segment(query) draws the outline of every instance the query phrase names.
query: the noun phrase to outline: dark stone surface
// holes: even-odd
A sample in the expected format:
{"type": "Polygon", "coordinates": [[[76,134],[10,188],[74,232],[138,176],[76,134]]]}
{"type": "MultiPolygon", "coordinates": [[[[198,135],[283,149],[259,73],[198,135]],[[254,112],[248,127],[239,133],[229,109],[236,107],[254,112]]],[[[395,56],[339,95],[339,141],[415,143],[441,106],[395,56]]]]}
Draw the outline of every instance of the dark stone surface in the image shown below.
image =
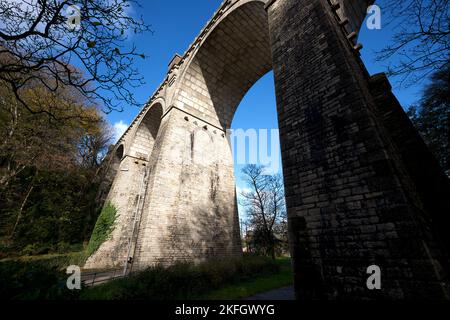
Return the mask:
{"type": "Polygon", "coordinates": [[[414,130],[393,101],[391,92],[369,77],[361,61],[338,24],[326,0],[277,0],[268,8],[271,37],[282,153],[292,252],[294,260],[296,294],[299,299],[384,299],[415,298],[442,299],[448,298],[448,280],[446,275],[448,256],[439,224],[448,222],[442,209],[448,208],[449,193],[434,161],[428,156],[417,158],[417,153],[425,154],[426,149],[413,134],[414,130]],[[374,264],[382,269],[382,290],[367,290],[367,267],[374,264]],[[409,144],[402,145],[401,133],[413,137],[409,144]],[[427,166],[426,173],[414,173],[422,166],[427,166]]]}

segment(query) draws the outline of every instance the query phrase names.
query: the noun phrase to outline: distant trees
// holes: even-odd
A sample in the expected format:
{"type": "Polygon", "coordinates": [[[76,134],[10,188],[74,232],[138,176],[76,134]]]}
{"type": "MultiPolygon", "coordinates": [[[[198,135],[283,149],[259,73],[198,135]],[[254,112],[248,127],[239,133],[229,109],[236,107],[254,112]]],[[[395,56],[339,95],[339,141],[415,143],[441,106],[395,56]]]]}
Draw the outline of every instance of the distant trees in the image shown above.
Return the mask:
{"type": "Polygon", "coordinates": [[[72,245],[77,245],[89,239],[99,211],[99,205],[97,196],[102,174],[100,164],[108,149],[113,133],[99,111],[109,112],[122,109],[122,105],[139,105],[133,94],[133,88],[142,84],[143,80],[134,64],[135,60],[145,58],[128,39],[132,35],[150,31],[150,27],[132,11],[139,4],[132,0],[83,0],[77,1],[55,0],[0,0],[0,254],[35,254],[67,250],[72,245]]]}
{"type": "Polygon", "coordinates": [[[447,64],[444,69],[432,74],[430,84],[426,87],[422,98],[417,105],[413,106],[408,110],[408,114],[425,141],[450,178],[450,64],[447,64]]]}
{"type": "Polygon", "coordinates": [[[424,80],[432,73],[443,70],[448,63],[450,48],[450,4],[449,0],[381,0],[376,3],[381,6],[383,14],[384,20],[388,22],[394,30],[394,35],[389,45],[385,46],[378,54],[378,61],[385,61],[390,60],[390,64],[388,68],[388,75],[394,76],[398,76],[401,82],[406,85],[410,85],[424,80]]]}
{"type": "Polygon", "coordinates": [[[11,251],[22,253],[42,253],[68,250],[71,244],[78,244],[89,239],[98,211],[96,200],[98,185],[101,179],[98,175],[100,162],[108,149],[112,134],[97,108],[85,102],[74,89],[61,84],[57,93],[50,91],[42,85],[31,86],[22,93],[30,108],[37,106],[42,110],[51,110],[52,115],[45,113],[30,113],[28,109],[16,99],[8,84],[0,80],[0,245],[2,254],[11,251]]]}
{"type": "Polygon", "coordinates": [[[78,154],[76,158],[81,167],[92,170],[94,170],[97,174],[104,157],[108,151],[108,148],[113,140],[114,136],[114,131],[106,121],[102,119],[97,119],[94,126],[90,126],[83,135],[82,133],[77,148],[78,154]]]}
{"type": "Polygon", "coordinates": [[[45,113],[54,117],[61,116],[58,111],[36,103],[27,95],[28,90],[38,85],[53,93],[59,93],[62,86],[69,88],[78,95],[91,103],[100,104],[105,112],[122,109],[121,103],[138,105],[131,89],[142,84],[143,80],[138,71],[133,65],[136,58],[146,58],[134,46],[126,42],[130,35],[142,33],[150,30],[143,20],[133,17],[131,5],[138,6],[137,2],[132,0],[80,0],[76,1],[56,0],[0,0],[0,80],[5,84],[15,100],[32,114],[45,113]]]}
{"type": "Polygon", "coordinates": [[[50,110],[59,119],[57,120],[42,113],[38,114],[31,114],[23,105],[18,102],[5,84],[0,81],[0,188],[5,186],[18,174],[28,167],[39,169],[53,170],[70,169],[79,164],[92,167],[99,164],[99,157],[106,149],[111,139],[110,131],[106,130],[106,125],[98,111],[94,106],[86,106],[74,98],[70,88],[61,89],[58,95],[48,91],[41,86],[28,89],[24,94],[30,106],[39,105],[41,109],[50,110]]]}
{"type": "Polygon", "coordinates": [[[248,220],[249,231],[251,234],[251,244],[257,252],[270,256],[275,260],[277,246],[287,240],[287,227],[283,180],[281,175],[268,175],[264,173],[264,167],[256,165],[248,165],[242,169],[243,178],[247,185],[248,189],[241,192],[241,203],[246,209],[248,220]]]}

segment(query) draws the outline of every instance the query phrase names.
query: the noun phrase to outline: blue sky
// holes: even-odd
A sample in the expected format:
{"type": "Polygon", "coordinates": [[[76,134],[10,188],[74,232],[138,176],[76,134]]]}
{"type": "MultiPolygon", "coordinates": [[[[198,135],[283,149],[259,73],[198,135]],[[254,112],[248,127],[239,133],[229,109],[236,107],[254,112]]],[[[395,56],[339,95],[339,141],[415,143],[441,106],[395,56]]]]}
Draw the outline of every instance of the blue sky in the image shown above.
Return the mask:
{"type": "MultiPolygon", "coordinates": [[[[134,10],[138,13],[142,14],[146,22],[152,25],[155,34],[150,34],[135,36],[131,39],[148,58],[144,60],[138,61],[138,67],[145,80],[146,84],[140,88],[135,89],[136,98],[143,103],[149,98],[165,77],[167,70],[167,66],[175,53],[181,54],[185,51],[219,6],[222,0],[197,0],[193,1],[171,0],[152,0],[148,1],[140,1],[143,7],[134,10]]],[[[277,121],[273,74],[269,73],[257,82],[244,98],[235,115],[232,128],[277,129],[277,121]]],[[[386,71],[386,63],[375,62],[374,52],[385,46],[392,36],[392,30],[384,25],[381,30],[370,30],[364,25],[361,31],[359,41],[364,47],[361,52],[362,58],[371,74],[386,71]]],[[[395,85],[395,79],[390,79],[394,86],[394,92],[404,107],[408,106],[418,100],[421,87],[420,85],[410,88],[401,88],[395,85]]],[[[121,113],[115,112],[107,116],[108,120],[119,129],[125,129],[139,111],[139,108],[128,107],[121,113]]],[[[244,188],[243,183],[240,178],[242,165],[235,165],[238,188],[244,188]]]]}

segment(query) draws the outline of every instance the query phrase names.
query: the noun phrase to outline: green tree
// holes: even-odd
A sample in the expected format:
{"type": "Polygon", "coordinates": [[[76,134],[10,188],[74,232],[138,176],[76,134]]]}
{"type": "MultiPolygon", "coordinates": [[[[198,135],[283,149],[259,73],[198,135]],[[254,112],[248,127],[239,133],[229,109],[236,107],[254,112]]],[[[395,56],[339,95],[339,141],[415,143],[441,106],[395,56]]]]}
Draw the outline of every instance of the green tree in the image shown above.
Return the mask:
{"type": "Polygon", "coordinates": [[[450,175],[450,86],[450,63],[441,71],[435,72],[431,77],[431,82],[425,89],[422,98],[419,103],[408,110],[408,114],[430,149],[438,160],[449,177],[450,175]]]}
{"type": "Polygon", "coordinates": [[[0,238],[16,252],[26,249],[26,253],[42,253],[68,250],[70,245],[79,244],[89,239],[99,211],[97,207],[96,197],[100,179],[98,175],[101,160],[108,148],[111,132],[96,107],[85,103],[73,89],[61,84],[57,94],[42,85],[36,85],[27,89],[24,94],[30,106],[38,106],[44,110],[52,110],[53,117],[46,113],[31,113],[21,104],[16,101],[13,94],[5,83],[0,81],[0,201],[0,238]]]}

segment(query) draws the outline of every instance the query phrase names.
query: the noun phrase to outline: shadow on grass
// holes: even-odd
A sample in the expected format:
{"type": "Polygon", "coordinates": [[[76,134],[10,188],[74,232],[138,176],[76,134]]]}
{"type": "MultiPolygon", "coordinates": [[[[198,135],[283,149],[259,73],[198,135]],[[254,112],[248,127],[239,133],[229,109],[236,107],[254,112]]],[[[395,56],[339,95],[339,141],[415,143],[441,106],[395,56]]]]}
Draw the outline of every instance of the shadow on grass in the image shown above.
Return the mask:
{"type": "MultiPolygon", "coordinates": [[[[272,261],[271,259],[262,257],[244,257],[243,259],[210,261],[196,266],[188,264],[180,264],[166,268],[159,266],[154,267],[142,272],[134,274],[127,278],[112,281],[106,284],[91,288],[86,288],[82,290],[80,298],[84,300],[197,300],[208,299],[210,294],[218,290],[253,282],[251,293],[272,288],[281,283],[281,286],[289,282],[290,275],[288,270],[289,260],[272,261]],[[270,279],[279,279],[275,281],[270,279]]],[[[235,297],[230,292],[229,297],[219,296],[224,299],[230,299],[235,297]]]]}
{"type": "Polygon", "coordinates": [[[262,292],[292,284],[292,274],[289,259],[282,259],[275,261],[265,257],[247,256],[241,259],[215,260],[198,265],[186,264],[178,264],[168,268],[157,266],[122,279],[115,280],[92,288],[84,288],[80,291],[74,290],[67,290],[66,283],[67,276],[61,267],[79,258],[79,254],[64,256],[51,256],[40,259],[23,259],[26,261],[1,261],[0,266],[0,279],[2,279],[2,288],[0,296],[3,300],[98,300],[193,300],[216,299],[238,299],[262,292]]]}
{"type": "Polygon", "coordinates": [[[291,262],[290,258],[281,258],[276,261],[280,271],[272,275],[258,277],[252,280],[230,285],[210,292],[199,298],[203,300],[237,300],[245,298],[264,292],[288,286],[293,284],[293,276],[291,262]]]}

